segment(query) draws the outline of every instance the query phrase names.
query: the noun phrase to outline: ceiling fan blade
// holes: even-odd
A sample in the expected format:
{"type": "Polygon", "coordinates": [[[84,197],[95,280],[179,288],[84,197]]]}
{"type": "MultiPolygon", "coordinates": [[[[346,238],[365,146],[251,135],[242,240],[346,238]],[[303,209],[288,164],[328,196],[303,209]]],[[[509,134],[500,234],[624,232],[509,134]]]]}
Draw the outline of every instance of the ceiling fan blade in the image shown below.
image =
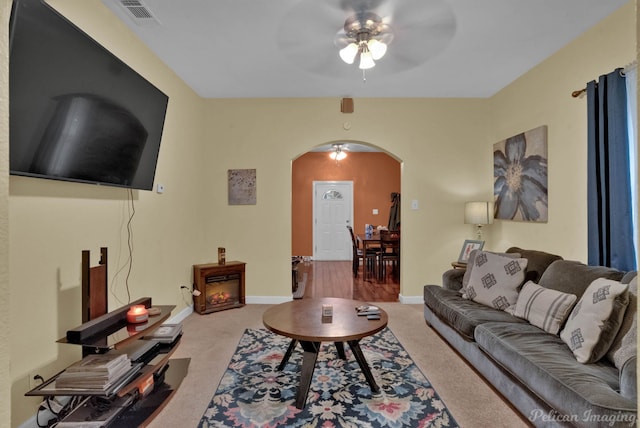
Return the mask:
{"type": "Polygon", "coordinates": [[[276,40],[278,47],[285,57],[295,65],[312,72],[323,74],[334,75],[340,71],[340,64],[344,65],[339,57],[339,49],[345,46],[350,42],[340,36],[340,30],[344,34],[343,26],[346,18],[345,12],[342,8],[342,0],[303,0],[294,5],[281,21],[277,31],[276,40]]]}
{"type": "Polygon", "coordinates": [[[338,49],[342,49],[343,48],[351,43],[355,43],[358,41],[352,37],[348,36],[345,32],[343,28],[342,30],[338,31],[334,38],[334,44],[338,49]]]}
{"type": "Polygon", "coordinates": [[[393,8],[393,0],[340,0],[340,7],[342,10],[351,14],[354,14],[366,12],[372,12],[376,13],[381,16],[378,12],[382,10],[385,10],[390,14],[393,8]]]}
{"type": "Polygon", "coordinates": [[[376,66],[380,65],[380,71],[385,70],[389,72],[397,72],[407,70],[420,65],[437,55],[445,49],[454,37],[456,30],[456,20],[452,10],[445,0],[434,0],[427,2],[420,0],[406,0],[397,4],[396,9],[388,21],[393,33],[393,40],[389,46],[385,57],[378,62],[376,66]]]}

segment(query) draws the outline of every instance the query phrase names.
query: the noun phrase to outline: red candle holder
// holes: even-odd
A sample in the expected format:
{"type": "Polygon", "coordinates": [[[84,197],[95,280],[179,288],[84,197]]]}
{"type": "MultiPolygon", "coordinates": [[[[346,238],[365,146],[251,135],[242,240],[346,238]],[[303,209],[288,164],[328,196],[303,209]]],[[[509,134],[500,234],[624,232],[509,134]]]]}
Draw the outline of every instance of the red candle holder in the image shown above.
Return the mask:
{"type": "Polygon", "coordinates": [[[146,322],[148,319],[148,311],[144,305],[133,305],[127,313],[126,317],[128,323],[134,324],[146,322]]]}

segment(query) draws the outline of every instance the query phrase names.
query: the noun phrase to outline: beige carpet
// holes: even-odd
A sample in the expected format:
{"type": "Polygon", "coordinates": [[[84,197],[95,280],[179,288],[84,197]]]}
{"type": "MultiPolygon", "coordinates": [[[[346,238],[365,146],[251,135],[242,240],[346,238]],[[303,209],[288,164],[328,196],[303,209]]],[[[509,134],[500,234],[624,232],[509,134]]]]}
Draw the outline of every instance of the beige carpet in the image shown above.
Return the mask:
{"type": "MultiPolygon", "coordinates": [[[[389,327],[431,383],[461,427],[479,427],[484,426],[516,428],[530,426],[527,420],[521,417],[432,330],[425,323],[421,305],[405,305],[398,303],[375,303],[389,313],[389,327]]],[[[262,315],[269,305],[248,305],[242,308],[233,309],[205,315],[193,314],[183,322],[183,338],[173,357],[191,357],[191,362],[188,374],[177,392],[164,409],[149,426],[153,428],[178,427],[196,427],[213,395],[245,328],[263,328],[262,315]]]]}

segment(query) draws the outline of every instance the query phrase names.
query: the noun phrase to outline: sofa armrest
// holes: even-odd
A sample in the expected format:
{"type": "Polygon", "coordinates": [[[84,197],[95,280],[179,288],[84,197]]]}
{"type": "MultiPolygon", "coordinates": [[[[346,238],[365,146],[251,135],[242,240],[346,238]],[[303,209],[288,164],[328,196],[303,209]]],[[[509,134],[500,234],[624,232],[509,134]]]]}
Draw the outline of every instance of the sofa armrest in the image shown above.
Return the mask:
{"type": "Polygon", "coordinates": [[[444,272],[442,276],[443,288],[453,290],[462,290],[462,282],[465,271],[464,269],[451,269],[444,272]]]}
{"type": "Polygon", "coordinates": [[[637,376],[636,372],[637,370],[636,365],[637,361],[637,357],[632,357],[627,360],[622,367],[620,371],[620,376],[619,380],[620,386],[620,394],[625,397],[635,402],[637,401],[637,376]]]}

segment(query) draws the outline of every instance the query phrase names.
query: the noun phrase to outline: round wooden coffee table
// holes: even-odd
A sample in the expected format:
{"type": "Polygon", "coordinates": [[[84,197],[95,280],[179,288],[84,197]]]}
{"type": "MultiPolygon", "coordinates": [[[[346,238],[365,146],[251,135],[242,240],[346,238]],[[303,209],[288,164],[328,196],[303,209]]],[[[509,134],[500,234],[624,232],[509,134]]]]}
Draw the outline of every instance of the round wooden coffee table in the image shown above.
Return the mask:
{"type": "Polygon", "coordinates": [[[305,298],[276,305],[268,309],[263,316],[263,323],[267,329],[277,334],[291,338],[292,340],[277,370],[283,370],[298,342],[300,343],[304,351],[300,384],[296,397],[296,407],[300,409],[304,408],[321,343],[326,341],[335,342],[339,357],[346,360],[343,343],[347,342],[373,393],[379,392],[379,388],[374,379],[368,364],[360,347],[359,343],[362,338],[372,335],[385,328],[388,322],[388,317],[385,311],[380,308],[380,320],[370,320],[365,316],[357,316],[356,307],[371,304],[360,301],[338,298],[305,298]],[[322,317],[322,305],[331,305],[333,309],[333,317],[322,317]]]}

